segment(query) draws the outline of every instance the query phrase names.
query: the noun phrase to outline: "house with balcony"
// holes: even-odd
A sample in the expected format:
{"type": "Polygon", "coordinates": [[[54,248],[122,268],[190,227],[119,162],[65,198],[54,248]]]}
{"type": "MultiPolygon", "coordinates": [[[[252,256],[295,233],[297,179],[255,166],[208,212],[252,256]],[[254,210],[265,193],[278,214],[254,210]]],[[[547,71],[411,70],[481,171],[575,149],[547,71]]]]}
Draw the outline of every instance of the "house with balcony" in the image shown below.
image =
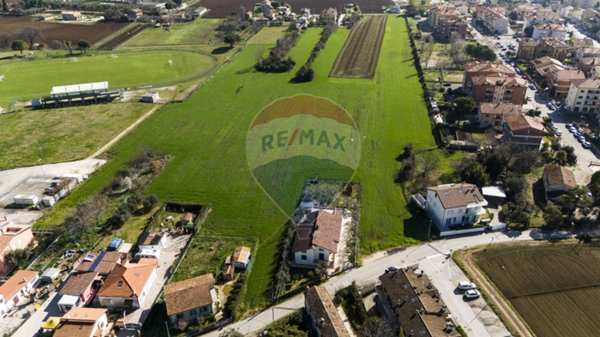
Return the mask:
{"type": "Polygon", "coordinates": [[[31,225],[17,225],[13,223],[5,217],[0,220],[0,274],[6,274],[10,272],[8,263],[5,258],[11,251],[30,248],[35,244],[34,236],[33,235],[31,225]]]}
{"type": "Polygon", "coordinates": [[[600,112],[599,108],[600,102],[600,78],[587,78],[589,79],[577,80],[573,80],[570,85],[569,91],[565,100],[565,104],[572,112],[579,113],[596,113],[600,112]]]}
{"type": "Polygon", "coordinates": [[[539,24],[532,26],[534,27],[532,37],[534,40],[544,38],[553,38],[560,41],[563,41],[567,39],[567,31],[565,27],[560,24],[551,23],[549,24],[539,24]]]}
{"type": "Polygon", "coordinates": [[[58,306],[62,312],[66,312],[74,308],[85,306],[91,302],[98,289],[99,289],[102,283],[101,278],[99,276],[98,272],[86,272],[84,273],[75,273],[70,276],[60,290],[59,293],[60,298],[58,302],[58,306]]]}
{"type": "Polygon", "coordinates": [[[482,5],[476,6],[476,17],[490,33],[495,34],[503,34],[507,32],[509,25],[509,21],[505,14],[505,9],[501,7],[490,7],[482,5]]]}
{"type": "Polygon", "coordinates": [[[498,103],[502,102],[511,103],[517,105],[523,105],[527,89],[526,81],[516,76],[515,72],[504,64],[487,62],[473,62],[465,65],[465,73],[463,79],[463,90],[471,95],[472,98],[478,103],[498,103]]]}
{"type": "Polygon", "coordinates": [[[429,24],[432,29],[432,34],[435,40],[439,42],[449,42],[454,34],[464,39],[468,25],[465,14],[458,9],[454,4],[448,3],[436,3],[431,6],[428,21],[429,24]]]}
{"type": "Polygon", "coordinates": [[[573,69],[566,69],[564,70],[559,70],[553,73],[548,75],[546,79],[548,84],[550,88],[550,95],[557,98],[562,99],[566,98],[568,94],[570,87],[571,83],[576,80],[585,80],[585,74],[581,70],[573,69]]]}
{"type": "Polygon", "coordinates": [[[504,122],[505,116],[517,114],[522,114],[523,110],[520,105],[516,105],[511,103],[480,103],[478,110],[478,119],[480,126],[485,127],[491,127],[497,131],[502,131],[502,125],[504,122]]]}
{"type": "Polygon", "coordinates": [[[478,222],[480,216],[486,212],[484,208],[488,203],[484,198],[476,185],[465,183],[459,183],[455,184],[446,184],[427,188],[426,205],[425,210],[431,219],[442,232],[446,232],[450,230],[454,227],[458,227],[472,225],[478,222]]]}
{"type": "Polygon", "coordinates": [[[144,302],[157,277],[156,268],[158,261],[155,259],[141,259],[136,263],[128,262],[124,264],[118,264],[107,277],[102,286],[98,291],[95,301],[96,306],[103,307],[112,310],[130,310],[140,308],[144,302]]]}
{"type": "Polygon", "coordinates": [[[33,294],[39,279],[39,275],[37,271],[19,270],[16,273],[0,286],[0,317],[4,317],[9,312],[24,298],[33,294]]]}
{"type": "Polygon", "coordinates": [[[505,142],[533,149],[539,149],[544,135],[544,127],[541,118],[528,116],[528,115],[519,114],[515,115],[506,116],[503,126],[503,135],[502,140],[505,142]]]}
{"type": "Polygon", "coordinates": [[[564,61],[568,53],[567,46],[564,42],[551,38],[544,38],[537,40],[528,38],[521,41],[519,44],[517,52],[517,58],[521,60],[528,61],[546,56],[556,59],[560,61],[564,61]]]}

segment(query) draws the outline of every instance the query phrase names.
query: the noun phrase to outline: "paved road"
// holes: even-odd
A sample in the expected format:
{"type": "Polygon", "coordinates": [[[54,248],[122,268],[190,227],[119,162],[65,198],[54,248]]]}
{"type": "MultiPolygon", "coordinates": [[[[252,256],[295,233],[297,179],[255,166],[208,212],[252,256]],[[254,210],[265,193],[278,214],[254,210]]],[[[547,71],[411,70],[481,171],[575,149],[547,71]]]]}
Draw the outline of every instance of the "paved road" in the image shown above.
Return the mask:
{"type": "MultiPolygon", "coordinates": [[[[404,267],[419,264],[426,272],[441,293],[442,298],[448,305],[459,324],[465,327],[469,335],[473,337],[504,337],[508,334],[493,312],[481,309],[486,306],[482,300],[467,303],[454,293],[455,281],[465,277],[446,256],[449,252],[485,244],[492,244],[517,240],[531,240],[530,232],[505,232],[501,233],[487,233],[475,236],[462,237],[442,240],[410,247],[403,250],[388,254],[381,253],[364,259],[364,266],[335,277],[329,280],[324,284],[332,295],[341,288],[349,286],[354,281],[360,286],[374,285],[387,266],[394,265],[404,267]],[[448,267],[451,272],[447,272],[448,267]]],[[[233,328],[245,335],[262,330],[273,321],[303,307],[303,295],[299,295],[244,320],[231,324],[226,328],[233,328]]],[[[213,331],[203,336],[218,337],[221,331],[213,331]]]]}

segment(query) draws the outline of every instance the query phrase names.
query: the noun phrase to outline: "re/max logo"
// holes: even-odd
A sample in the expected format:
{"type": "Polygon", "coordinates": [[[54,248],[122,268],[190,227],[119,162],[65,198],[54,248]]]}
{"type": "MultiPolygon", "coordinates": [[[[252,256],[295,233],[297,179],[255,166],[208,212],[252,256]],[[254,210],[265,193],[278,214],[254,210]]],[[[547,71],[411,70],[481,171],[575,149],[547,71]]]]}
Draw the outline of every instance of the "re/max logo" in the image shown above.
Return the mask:
{"type": "Polygon", "coordinates": [[[295,129],[292,131],[284,130],[262,136],[262,150],[263,152],[279,147],[291,146],[295,143],[301,145],[309,145],[324,146],[345,152],[344,142],[347,136],[342,136],[334,132],[328,132],[324,130],[319,132],[312,129],[303,130],[295,129]]]}

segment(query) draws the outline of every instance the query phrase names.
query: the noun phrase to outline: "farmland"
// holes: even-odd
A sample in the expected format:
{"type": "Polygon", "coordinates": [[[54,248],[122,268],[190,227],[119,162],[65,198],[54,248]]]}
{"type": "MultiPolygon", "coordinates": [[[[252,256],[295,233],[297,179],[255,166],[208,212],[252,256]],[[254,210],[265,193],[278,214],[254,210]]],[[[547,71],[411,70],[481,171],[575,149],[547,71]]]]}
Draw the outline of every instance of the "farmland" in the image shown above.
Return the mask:
{"type": "Polygon", "coordinates": [[[191,22],[181,23],[174,23],[168,31],[161,28],[148,28],[135,36],[123,44],[122,47],[147,46],[183,45],[204,44],[213,44],[220,41],[215,36],[215,31],[221,20],[213,19],[198,19],[191,22]]]}
{"type": "Polygon", "coordinates": [[[0,170],[17,167],[37,165],[41,163],[50,163],[75,160],[85,158],[118,134],[125,126],[131,124],[152,106],[140,103],[115,103],[98,105],[73,107],[47,110],[24,111],[7,114],[0,114],[0,164],[0,170]]]}
{"type": "Polygon", "coordinates": [[[90,41],[93,44],[107,37],[128,25],[127,23],[112,23],[80,24],[52,23],[40,21],[34,21],[34,18],[30,16],[15,17],[11,16],[0,16],[0,32],[10,32],[27,27],[32,27],[40,30],[43,36],[43,40],[48,44],[57,41],[61,42],[67,40],[75,43],[82,39],[90,41]]]}
{"type": "Polygon", "coordinates": [[[342,50],[338,56],[331,72],[330,77],[339,77],[373,78],[376,69],[380,49],[385,30],[385,25],[387,16],[383,15],[370,16],[360,21],[352,31],[342,50]]]}
{"type": "Polygon", "coordinates": [[[142,53],[98,54],[94,56],[79,56],[68,58],[28,60],[0,63],[0,75],[4,75],[4,79],[0,84],[0,106],[4,106],[17,99],[28,99],[48,95],[52,86],[100,81],[108,81],[111,88],[145,85],[166,85],[199,76],[208,71],[215,65],[215,58],[201,53],[178,51],[149,51],[142,53]],[[44,69],[44,75],[40,77],[40,69],[44,69]],[[66,73],[70,74],[65,80],[66,73]]]}
{"type": "MultiPolygon", "coordinates": [[[[249,45],[213,79],[183,103],[168,105],[154,114],[113,148],[114,157],[84,185],[44,217],[36,226],[56,226],[81,199],[99,192],[129,158],[139,153],[140,149],[151,149],[173,155],[167,166],[147,190],[165,201],[211,205],[212,211],[203,225],[199,236],[253,237],[257,241],[257,249],[245,301],[250,308],[259,308],[267,303],[278,247],[287,215],[295,206],[294,197],[279,202],[280,209],[260,189],[245,162],[245,142],[248,129],[258,112],[276,99],[302,94],[325,97],[340,105],[352,115],[361,133],[362,157],[354,178],[362,185],[361,249],[364,254],[393,246],[416,242],[426,234],[425,225],[407,212],[401,188],[393,181],[399,165],[395,159],[407,143],[412,142],[417,150],[436,148],[429,128],[430,124],[412,59],[405,23],[402,18],[388,17],[377,69],[373,81],[328,77],[334,62],[349,34],[348,29],[340,28],[330,38],[313,65],[316,78],[310,83],[294,84],[289,82],[292,75],[308,57],[319,38],[318,30],[309,29],[291,51],[291,57],[299,62],[291,73],[271,74],[253,71],[256,55],[264,50],[264,45],[249,45]]],[[[331,170],[318,177],[334,180],[347,172],[331,170]]],[[[296,179],[306,179],[314,173],[298,169],[296,179]]],[[[288,195],[297,196],[300,190],[290,190],[288,195]]]]}
{"type": "MultiPolygon", "coordinates": [[[[247,10],[253,8],[256,1],[252,0],[202,0],[198,3],[210,10],[202,17],[209,18],[224,18],[228,16],[233,12],[238,12],[241,6],[247,10]]],[[[298,12],[302,8],[310,8],[312,13],[320,14],[323,10],[331,7],[336,8],[339,10],[349,1],[343,0],[327,0],[323,1],[317,0],[293,0],[288,2],[292,7],[293,11],[298,12]]],[[[364,13],[381,13],[382,11],[381,7],[390,5],[390,1],[380,0],[371,0],[373,1],[356,2],[364,13]]]]}
{"type": "Polygon", "coordinates": [[[597,304],[600,299],[600,270],[594,267],[600,263],[600,247],[597,243],[589,244],[564,243],[536,245],[527,244],[502,246],[477,252],[475,258],[478,265],[516,310],[537,336],[552,337],[567,336],[590,337],[600,335],[600,314],[597,309],[597,304]]]}

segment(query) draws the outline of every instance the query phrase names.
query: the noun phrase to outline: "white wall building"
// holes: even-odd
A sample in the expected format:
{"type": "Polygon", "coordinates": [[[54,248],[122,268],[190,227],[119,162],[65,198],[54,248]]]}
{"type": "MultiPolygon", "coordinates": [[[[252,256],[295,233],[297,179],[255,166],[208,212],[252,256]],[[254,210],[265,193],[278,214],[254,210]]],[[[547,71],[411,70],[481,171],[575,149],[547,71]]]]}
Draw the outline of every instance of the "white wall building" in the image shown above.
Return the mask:
{"type": "Polygon", "coordinates": [[[573,112],[580,113],[578,112],[587,113],[595,113],[600,112],[599,108],[600,100],[600,78],[590,78],[588,79],[572,80],[565,102],[566,106],[573,112]]]}
{"type": "Polygon", "coordinates": [[[487,206],[487,202],[483,197],[478,188],[474,184],[460,183],[458,184],[446,184],[428,188],[426,200],[426,211],[431,218],[440,229],[441,231],[447,230],[448,226],[457,225],[472,224],[478,221],[480,215],[486,213],[483,207],[487,206]]]}
{"type": "Polygon", "coordinates": [[[534,26],[533,32],[531,37],[536,40],[546,37],[553,38],[560,41],[563,41],[567,39],[567,32],[564,26],[557,24],[539,24],[534,26]]]}
{"type": "Polygon", "coordinates": [[[489,7],[479,5],[476,9],[476,15],[477,19],[481,21],[486,28],[491,32],[495,34],[503,34],[508,31],[509,23],[508,18],[497,10],[489,7]]]}
{"type": "Polygon", "coordinates": [[[34,271],[19,270],[10,278],[6,282],[0,286],[0,316],[4,317],[23,297],[32,293],[39,279],[39,273],[34,271]]]}

